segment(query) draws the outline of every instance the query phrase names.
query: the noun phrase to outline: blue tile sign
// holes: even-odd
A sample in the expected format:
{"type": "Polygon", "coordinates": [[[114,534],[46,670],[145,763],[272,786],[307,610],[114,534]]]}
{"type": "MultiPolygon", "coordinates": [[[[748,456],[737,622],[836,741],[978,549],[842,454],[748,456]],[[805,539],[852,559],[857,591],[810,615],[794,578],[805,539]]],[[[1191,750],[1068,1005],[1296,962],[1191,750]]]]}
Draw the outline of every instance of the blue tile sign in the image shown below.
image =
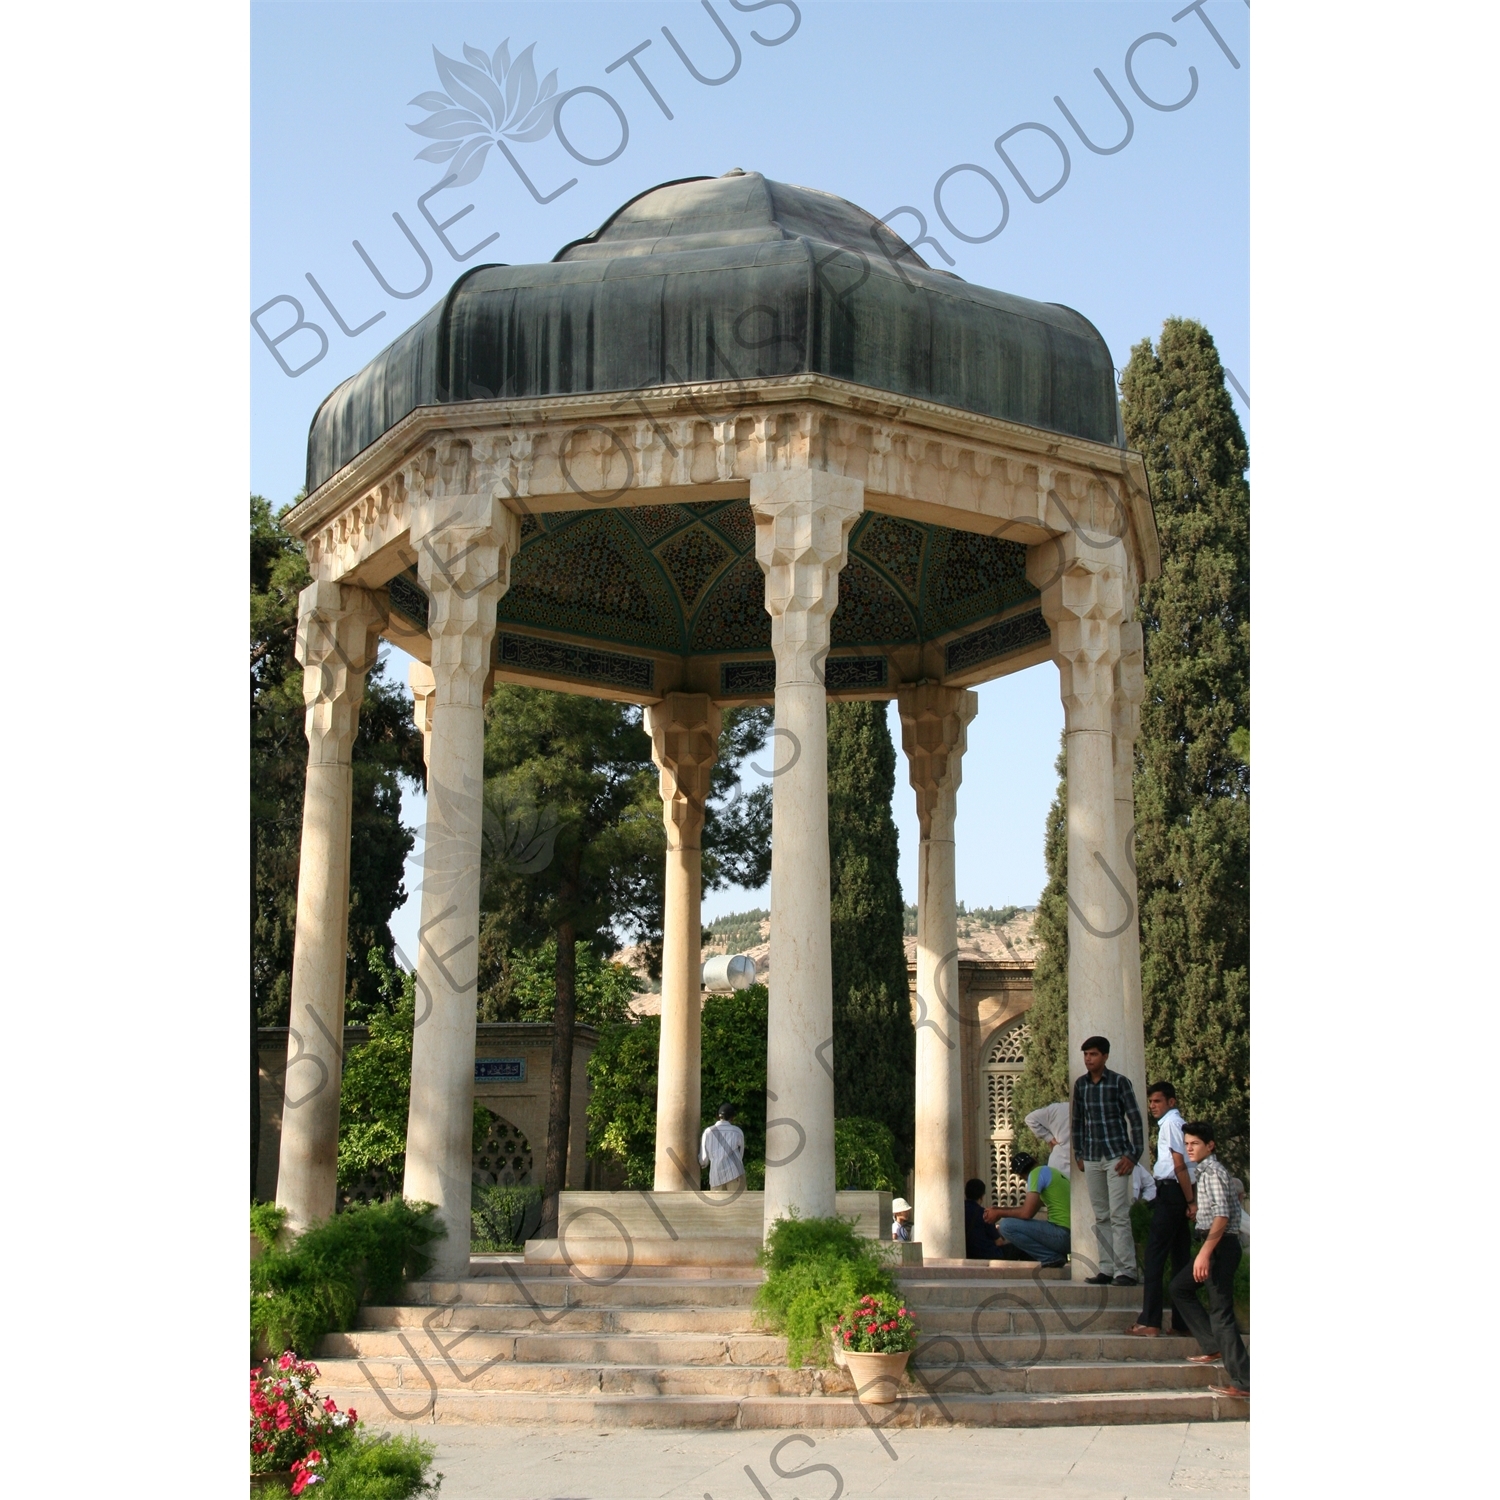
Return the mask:
{"type": "Polygon", "coordinates": [[[475,1064],[475,1082],[524,1082],[526,1078],[526,1061],[525,1057],[497,1058],[477,1058],[475,1064]]]}

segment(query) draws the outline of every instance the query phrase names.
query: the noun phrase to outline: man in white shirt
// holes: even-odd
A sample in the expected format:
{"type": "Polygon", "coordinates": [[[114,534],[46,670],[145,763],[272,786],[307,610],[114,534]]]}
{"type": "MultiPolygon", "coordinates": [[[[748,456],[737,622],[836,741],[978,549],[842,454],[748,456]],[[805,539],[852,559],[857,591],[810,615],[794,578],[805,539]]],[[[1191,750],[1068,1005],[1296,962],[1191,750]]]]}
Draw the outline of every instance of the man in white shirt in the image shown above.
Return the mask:
{"type": "Polygon", "coordinates": [[[1046,1165],[1066,1176],[1071,1176],[1071,1106],[1066,1100],[1031,1111],[1025,1118],[1025,1126],[1040,1143],[1051,1148],[1046,1165]]]}
{"type": "MultiPolygon", "coordinates": [[[[1143,1308],[1136,1325],[1129,1330],[1133,1334],[1154,1338],[1162,1333],[1163,1309],[1163,1272],[1170,1257],[1174,1276],[1192,1261],[1190,1223],[1195,1208],[1193,1185],[1197,1171],[1186,1158],[1183,1137],[1183,1121],[1171,1083],[1160,1082],[1149,1085],[1146,1106],[1158,1124],[1157,1154],[1153,1173],[1155,1192],[1143,1274],[1143,1308]]],[[[1172,1336],[1186,1336],[1174,1307],[1172,1336]]]]}
{"type": "Polygon", "coordinates": [[[710,1188],[741,1191],[745,1188],[744,1150],[745,1144],[743,1132],[732,1122],[738,1111],[733,1104],[727,1102],[720,1105],[716,1122],[705,1130],[700,1143],[699,1162],[710,1169],[710,1188]]]}

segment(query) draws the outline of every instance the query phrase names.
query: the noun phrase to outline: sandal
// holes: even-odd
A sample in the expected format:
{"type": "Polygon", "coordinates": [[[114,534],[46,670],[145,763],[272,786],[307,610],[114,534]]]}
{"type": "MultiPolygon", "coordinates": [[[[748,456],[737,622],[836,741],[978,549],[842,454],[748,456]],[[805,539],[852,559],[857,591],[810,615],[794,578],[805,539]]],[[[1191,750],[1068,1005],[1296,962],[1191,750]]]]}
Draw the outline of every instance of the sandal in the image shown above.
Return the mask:
{"type": "Polygon", "coordinates": [[[1250,1395],[1249,1390],[1231,1386],[1214,1386],[1210,1388],[1212,1394],[1223,1397],[1230,1398],[1248,1400],[1250,1395]]]}
{"type": "Polygon", "coordinates": [[[1187,1357],[1189,1362],[1201,1364],[1211,1364],[1221,1361],[1221,1353],[1219,1352],[1204,1354],[1199,1354],[1187,1357]]]}

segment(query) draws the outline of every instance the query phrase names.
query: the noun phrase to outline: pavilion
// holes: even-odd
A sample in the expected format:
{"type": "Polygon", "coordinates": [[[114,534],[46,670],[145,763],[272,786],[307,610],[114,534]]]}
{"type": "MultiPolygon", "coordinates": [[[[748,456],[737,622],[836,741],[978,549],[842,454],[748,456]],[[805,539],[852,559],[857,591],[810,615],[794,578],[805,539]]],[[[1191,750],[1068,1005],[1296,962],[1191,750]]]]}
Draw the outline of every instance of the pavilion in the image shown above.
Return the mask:
{"type": "MultiPolygon", "coordinates": [[[[825,706],[829,700],[896,698],[920,818],[915,1191],[920,1238],[929,1259],[963,1256],[961,1096],[954,861],[957,796],[975,685],[1051,659],[1059,669],[1068,743],[1069,1067],[1089,1032],[1114,1039],[1113,1065],[1145,1090],[1133,852],[1132,766],[1143,680],[1138,588],[1160,568],[1144,465],[1124,445],[1109,349],[1080,313],[975,286],[927,264],[868,213],[837,197],[738,171],[654,187],[544,265],[468,268],[436,307],[323,402],[310,429],[306,498],[287,516],[313,574],[299,604],[309,747],[291,1006],[300,1102],[284,1112],[277,1196],[295,1229],[333,1213],[347,922],[352,747],[365,677],[384,637],[417,658],[411,681],[428,756],[428,821],[417,979],[425,1023],[415,1033],[405,1195],[435,1203],[447,1229],[435,1275],[468,1275],[484,706],[497,680],[642,704],[661,781],[667,848],[656,1191],[695,1190],[699,1094],[700,838],[723,705],[775,703],[775,752],[768,1094],[774,1104],[763,1216],[831,1214],[835,1205],[825,706]],[[333,1086],[308,1090],[312,1068],[333,1086]]],[[[1093,1231],[1080,1177],[1073,1190],[1075,1277],[1093,1231]]]]}

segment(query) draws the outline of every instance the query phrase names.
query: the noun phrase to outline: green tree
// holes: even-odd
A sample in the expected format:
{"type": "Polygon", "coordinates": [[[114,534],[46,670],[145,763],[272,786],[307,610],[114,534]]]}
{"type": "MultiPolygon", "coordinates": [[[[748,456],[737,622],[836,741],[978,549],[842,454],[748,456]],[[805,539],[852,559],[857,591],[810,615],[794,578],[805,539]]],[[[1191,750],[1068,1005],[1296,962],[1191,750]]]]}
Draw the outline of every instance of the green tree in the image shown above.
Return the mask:
{"type": "MultiPolygon", "coordinates": [[[[624,1167],[626,1186],[650,1188],[654,1180],[656,1117],[660,1021],[656,1015],[607,1026],[590,1061],[589,1152],[624,1167]]],[[[702,1127],[708,1127],[725,1101],[738,1105],[737,1123],[746,1137],[745,1159],[752,1183],[764,1177],[768,998],[765,985],[753,985],[742,991],[707,997],[702,1010],[701,1077],[702,1127]]]]}
{"type": "Polygon", "coordinates": [[[649,1014],[636,1021],[616,1022],[603,1029],[599,1044],[588,1063],[590,1094],[587,1110],[589,1155],[613,1162],[624,1169],[624,1186],[649,1190],[654,1185],[657,1088],[661,1017],[649,1014]]]}
{"type": "Polygon", "coordinates": [[[617,933],[653,934],[660,929],[665,838],[654,768],[639,709],[587,697],[505,684],[497,688],[487,708],[483,905],[511,939],[506,946],[533,950],[552,940],[555,998],[542,1235],[556,1234],[557,1196],[564,1185],[570,1116],[574,1030],[577,1018],[577,951],[580,940],[604,956],[614,951],[617,933]]]}
{"type": "MultiPolygon", "coordinates": [[[[1067,804],[1066,746],[1065,736],[1055,764],[1060,783],[1045,823],[1044,854],[1047,883],[1040,898],[1034,932],[1039,947],[1033,974],[1033,1001],[1026,1018],[1032,1032],[1027,1047],[1024,1068],[1015,1088],[1014,1109],[1018,1123],[1031,1110],[1071,1097],[1068,1053],[1067,804]]],[[[1038,1142],[1019,1124],[1017,1148],[1038,1151],[1038,1142]]]]}
{"type": "Polygon", "coordinates": [[[892,810],[895,782],[895,752],[884,703],[854,702],[828,706],[828,785],[831,888],[830,899],[833,994],[833,1062],[836,1116],[881,1120],[891,1131],[899,1164],[909,1167],[913,1158],[915,1044],[903,934],[903,903],[898,874],[898,838],[892,810]]]}
{"type": "MultiPolygon", "coordinates": [[[[415,1010],[415,977],[392,967],[377,947],[367,954],[367,966],[380,1001],[369,1019],[369,1040],[348,1053],[341,1074],[337,1181],[341,1193],[347,1193],[365,1173],[374,1170],[384,1178],[383,1187],[399,1194],[404,1163],[410,1099],[415,1010]]],[[[475,1100],[473,1144],[477,1151],[493,1115],[475,1100]]]]}
{"type": "MultiPolygon", "coordinates": [[[[250,685],[252,1188],[259,1139],[257,1027],[288,1024],[306,753],[301,667],[295,659],[298,595],[310,580],[300,542],[285,531],[264,497],[250,497],[251,618],[250,685]]],[[[412,721],[409,698],[377,666],[369,672],[354,745],[348,972],[345,1012],[348,1023],[362,1023],[387,1003],[368,966],[369,952],[391,956],[390,915],[404,901],[403,871],[413,838],[400,822],[400,778],[424,782],[421,736],[412,721]]]]}
{"type": "MultiPolygon", "coordinates": [[[[576,950],[575,980],[577,1021],[598,1028],[630,1020],[630,1004],[636,991],[636,976],[626,965],[598,958],[591,943],[579,940],[576,950]]],[[[555,1019],[556,995],[556,939],[549,939],[541,948],[512,955],[510,967],[511,994],[518,1019],[525,1022],[551,1022],[555,1019]]]]}
{"type": "Polygon", "coordinates": [[[1135,776],[1136,846],[1142,939],[1142,985],[1148,1072],[1174,1081],[1186,1111],[1213,1119],[1226,1162],[1249,1181],[1249,520],[1248,451],[1212,337],[1197,321],[1168,319],[1155,349],[1148,339],[1135,346],[1121,382],[1126,438],[1145,460],[1161,543],[1162,575],[1141,590],[1140,613],[1145,639],[1145,688],[1135,776]]]}

